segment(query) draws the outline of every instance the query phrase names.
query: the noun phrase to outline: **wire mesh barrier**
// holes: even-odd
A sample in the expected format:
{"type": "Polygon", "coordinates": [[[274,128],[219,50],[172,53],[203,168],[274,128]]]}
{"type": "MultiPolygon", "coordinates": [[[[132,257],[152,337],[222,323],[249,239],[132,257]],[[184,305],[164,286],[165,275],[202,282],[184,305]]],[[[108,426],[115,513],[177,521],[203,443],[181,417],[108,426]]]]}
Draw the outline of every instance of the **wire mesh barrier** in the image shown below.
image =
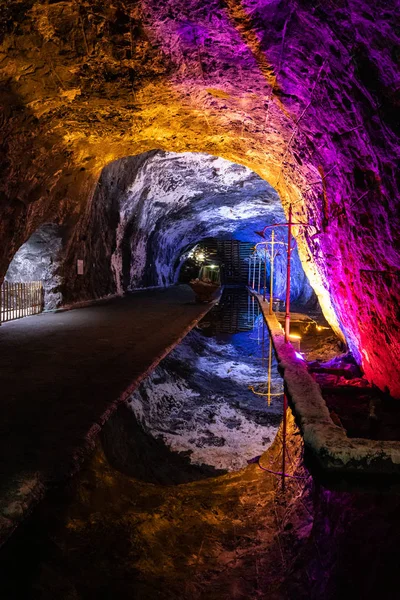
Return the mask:
{"type": "Polygon", "coordinates": [[[25,283],[11,283],[4,280],[0,290],[0,322],[5,322],[40,313],[43,309],[43,285],[41,281],[25,283]]]}

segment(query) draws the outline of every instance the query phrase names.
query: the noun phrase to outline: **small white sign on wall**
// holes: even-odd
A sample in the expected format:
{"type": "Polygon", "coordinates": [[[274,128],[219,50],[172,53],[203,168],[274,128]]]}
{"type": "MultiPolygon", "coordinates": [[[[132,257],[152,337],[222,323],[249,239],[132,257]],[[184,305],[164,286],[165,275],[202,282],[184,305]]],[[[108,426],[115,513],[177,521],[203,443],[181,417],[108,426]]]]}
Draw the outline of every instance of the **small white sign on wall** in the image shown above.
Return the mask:
{"type": "Polygon", "coordinates": [[[78,259],[77,262],[77,274],[79,275],[83,275],[84,273],[84,261],[80,259],[78,259]]]}

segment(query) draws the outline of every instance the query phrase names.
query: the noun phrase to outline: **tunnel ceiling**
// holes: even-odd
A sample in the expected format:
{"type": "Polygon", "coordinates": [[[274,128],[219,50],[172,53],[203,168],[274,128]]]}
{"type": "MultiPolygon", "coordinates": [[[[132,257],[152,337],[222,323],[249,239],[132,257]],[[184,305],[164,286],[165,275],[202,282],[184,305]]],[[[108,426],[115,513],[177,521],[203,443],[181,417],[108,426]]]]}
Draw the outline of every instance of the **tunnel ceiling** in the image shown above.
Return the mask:
{"type": "Polygon", "coordinates": [[[227,0],[212,1],[184,0],[115,1],[111,4],[94,0],[53,2],[9,1],[0,7],[2,136],[1,222],[3,274],[17,248],[44,222],[65,223],[73,245],[87,225],[87,205],[102,168],[113,160],[157,148],[177,152],[201,152],[216,155],[251,168],[270,183],[280,194],[286,211],[292,202],[296,218],[310,222],[310,228],[298,234],[301,259],[332,325],[340,323],[350,346],[371,380],[400,397],[399,285],[399,170],[398,145],[400,96],[399,73],[399,8],[397,0],[371,1],[351,0],[321,4],[307,1],[227,0]]]}

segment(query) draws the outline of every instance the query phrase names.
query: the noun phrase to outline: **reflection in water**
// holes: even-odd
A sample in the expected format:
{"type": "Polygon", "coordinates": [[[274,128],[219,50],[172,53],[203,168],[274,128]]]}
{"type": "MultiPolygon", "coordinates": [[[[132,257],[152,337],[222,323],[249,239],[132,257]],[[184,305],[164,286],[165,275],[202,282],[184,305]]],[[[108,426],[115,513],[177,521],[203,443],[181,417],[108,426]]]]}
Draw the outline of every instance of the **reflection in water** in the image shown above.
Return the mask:
{"type": "MultiPolygon", "coordinates": [[[[252,465],[238,473],[220,474],[224,471],[237,469],[271,444],[282,417],[282,401],[276,396],[283,388],[271,354],[271,404],[248,389],[249,382],[254,388],[266,382],[269,338],[260,318],[258,307],[244,294],[229,292],[216,307],[143,384],[128,405],[122,405],[104,426],[93,457],[72,483],[71,488],[44,504],[25,532],[21,531],[14,547],[0,565],[3,594],[8,600],[24,598],[90,600],[94,598],[122,600],[133,598],[171,600],[216,599],[241,597],[246,598],[267,597],[269,590],[260,588],[260,572],[277,581],[280,577],[275,564],[276,511],[281,508],[273,502],[277,479],[269,473],[279,471],[282,461],[279,445],[275,444],[263,459],[264,470],[252,465]]],[[[291,471],[300,457],[301,447],[291,445],[291,471]]]]}
{"type": "MultiPolygon", "coordinates": [[[[271,399],[274,397],[282,397],[283,393],[283,381],[282,384],[282,389],[272,394],[271,388],[272,368],[272,358],[273,354],[272,341],[269,336],[268,347],[268,368],[266,378],[267,376],[266,382],[262,382],[254,386],[249,384],[249,389],[256,395],[266,397],[269,408],[271,405],[271,399]]],[[[264,366],[264,352],[265,342],[263,336],[262,347],[262,363],[264,366]]]]}
{"type": "Polygon", "coordinates": [[[224,294],[218,306],[214,308],[168,357],[163,361],[131,397],[129,406],[144,432],[165,444],[172,452],[185,454],[193,465],[203,465],[224,471],[236,470],[246,466],[248,460],[266,450],[274,439],[282,417],[283,383],[278,373],[276,360],[270,347],[267,362],[265,349],[269,343],[269,336],[258,303],[243,290],[229,289],[224,294]],[[264,387],[268,389],[267,397],[253,392],[264,387]]]}

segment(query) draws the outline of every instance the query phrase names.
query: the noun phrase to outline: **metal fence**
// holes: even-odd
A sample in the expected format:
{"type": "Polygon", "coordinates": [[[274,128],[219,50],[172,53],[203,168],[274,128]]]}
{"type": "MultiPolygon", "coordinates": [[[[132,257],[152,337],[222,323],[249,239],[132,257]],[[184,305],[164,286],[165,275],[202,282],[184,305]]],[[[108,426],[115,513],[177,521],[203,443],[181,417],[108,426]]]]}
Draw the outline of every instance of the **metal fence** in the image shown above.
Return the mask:
{"type": "Polygon", "coordinates": [[[43,286],[42,281],[25,283],[11,283],[4,280],[0,290],[0,322],[5,322],[21,318],[27,316],[40,313],[43,309],[43,286]]]}

